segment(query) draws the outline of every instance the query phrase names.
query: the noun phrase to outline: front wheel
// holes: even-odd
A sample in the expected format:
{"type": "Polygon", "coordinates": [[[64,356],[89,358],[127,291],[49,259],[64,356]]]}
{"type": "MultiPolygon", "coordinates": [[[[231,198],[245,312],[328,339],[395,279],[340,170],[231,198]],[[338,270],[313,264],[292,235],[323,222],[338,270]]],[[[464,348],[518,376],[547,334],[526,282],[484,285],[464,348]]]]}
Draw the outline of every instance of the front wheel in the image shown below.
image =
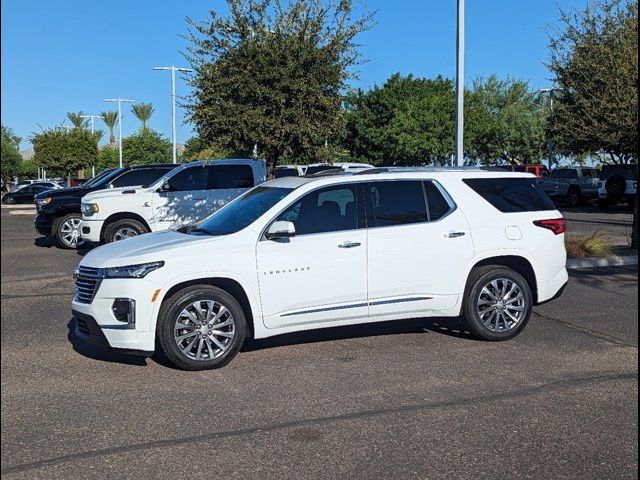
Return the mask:
{"type": "Polygon", "coordinates": [[[567,194],[566,199],[567,204],[571,207],[577,207],[581,202],[581,197],[580,192],[575,190],[572,190],[567,194]]]}
{"type": "Polygon", "coordinates": [[[146,226],[138,220],[125,218],[123,219],[117,220],[107,225],[104,236],[104,243],[111,243],[129,238],[135,237],[149,232],[146,226]]]}
{"type": "Polygon", "coordinates": [[[499,266],[488,266],[473,271],[468,283],[463,314],[464,323],[471,333],[478,338],[489,341],[502,341],[511,339],[522,332],[529,320],[533,304],[531,289],[527,281],[518,273],[508,268],[499,266]]]}
{"type": "Polygon", "coordinates": [[[158,319],[157,335],[159,344],[167,358],[177,367],[187,370],[201,370],[219,368],[230,362],[243,345],[246,335],[246,320],[243,309],[233,296],[221,289],[207,285],[200,285],[187,288],[178,292],[163,303],[158,319]]]}
{"type": "Polygon", "coordinates": [[[77,248],[80,238],[80,232],[81,214],[76,213],[72,213],[57,219],[56,220],[53,226],[53,233],[58,246],[65,249],[73,249],[77,248]]]}

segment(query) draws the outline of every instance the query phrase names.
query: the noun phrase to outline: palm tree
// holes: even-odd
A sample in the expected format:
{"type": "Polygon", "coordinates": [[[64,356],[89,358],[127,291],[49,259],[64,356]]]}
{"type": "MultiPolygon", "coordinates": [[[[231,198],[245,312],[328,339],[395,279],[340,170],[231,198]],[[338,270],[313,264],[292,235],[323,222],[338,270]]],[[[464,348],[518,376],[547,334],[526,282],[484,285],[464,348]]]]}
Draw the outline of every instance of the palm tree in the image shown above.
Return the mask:
{"type": "Polygon", "coordinates": [[[116,124],[118,120],[118,113],[115,111],[105,111],[100,114],[109,130],[110,134],[109,140],[110,146],[115,147],[116,142],[115,138],[114,129],[116,124]]]}
{"type": "Polygon", "coordinates": [[[75,129],[81,130],[86,128],[88,124],[88,119],[83,118],[84,112],[80,111],[81,112],[68,112],[67,117],[75,129]]]}
{"type": "Polygon", "coordinates": [[[139,119],[142,125],[142,131],[148,131],[148,122],[150,118],[154,111],[154,109],[151,103],[141,103],[132,106],[132,111],[135,116],[139,119]]]}

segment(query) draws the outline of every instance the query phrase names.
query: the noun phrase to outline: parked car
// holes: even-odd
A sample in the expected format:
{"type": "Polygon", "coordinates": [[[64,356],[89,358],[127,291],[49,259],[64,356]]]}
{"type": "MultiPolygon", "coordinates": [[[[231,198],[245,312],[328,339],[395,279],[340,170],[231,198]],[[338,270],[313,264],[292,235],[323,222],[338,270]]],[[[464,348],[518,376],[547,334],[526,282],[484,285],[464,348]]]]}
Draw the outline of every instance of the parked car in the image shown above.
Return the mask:
{"type": "Polygon", "coordinates": [[[282,165],[276,167],[275,172],[275,178],[278,178],[294,176],[299,176],[304,175],[304,168],[300,166],[294,165],[282,165]]]}
{"type": "Polygon", "coordinates": [[[47,192],[51,191],[51,187],[34,184],[32,185],[26,185],[19,189],[6,193],[2,198],[2,202],[8,205],[17,204],[32,204],[36,195],[43,192],[47,192]]]}
{"type": "Polygon", "coordinates": [[[279,178],[259,185],[196,225],[140,236],[91,250],[81,261],[75,272],[77,291],[72,303],[77,335],[90,342],[105,342],[112,347],[149,353],[155,349],[156,340],[169,359],[180,368],[192,370],[221,367],[235,357],[246,337],[261,338],[302,330],[408,318],[462,316],[466,328],[479,338],[491,341],[509,340],[524,330],[534,306],[559,297],[568,280],[564,241],[565,221],[533,176],[476,169],[388,169],[369,174],[279,178]]]}
{"type": "Polygon", "coordinates": [[[604,209],[617,203],[623,202],[632,207],[637,197],[637,189],[638,165],[605,165],[600,176],[598,183],[598,194],[599,206],[604,209]]]}
{"type": "Polygon", "coordinates": [[[145,187],[137,188],[118,188],[90,193],[82,199],[82,213],[81,236],[84,241],[96,244],[110,243],[149,232],[169,229],[201,220],[254,186],[266,180],[266,163],[261,160],[239,159],[187,163],[145,187]]]}
{"type": "Polygon", "coordinates": [[[565,167],[554,169],[548,178],[540,180],[543,189],[552,199],[565,201],[569,206],[576,206],[580,204],[586,204],[589,200],[597,198],[598,182],[598,172],[594,168],[580,167],[565,167]]]}
{"type": "Polygon", "coordinates": [[[549,172],[548,168],[544,165],[540,164],[525,164],[521,165],[507,165],[499,166],[499,168],[509,171],[517,172],[522,173],[529,173],[535,175],[539,179],[545,178],[549,176],[549,172]]]}
{"type": "Polygon", "coordinates": [[[91,192],[105,189],[137,186],[141,185],[145,186],[153,182],[175,168],[174,164],[149,165],[131,166],[103,171],[81,186],[57,190],[37,195],[35,199],[37,214],[35,221],[35,229],[41,235],[48,236],[52,235],[59,247],[71,249],[76,248],[80,239],[81,205],[81,198],[91,192]]]}
{"type": "Polygon", "coordinates": [[[367,169],[374,168],[372,165],[362,163],[348,162],[337,162],[333,163],[316,163],[308,165],[303,175],[313,175],[321,172],[332,171],[341,171],[356,173],[367,169]]]}

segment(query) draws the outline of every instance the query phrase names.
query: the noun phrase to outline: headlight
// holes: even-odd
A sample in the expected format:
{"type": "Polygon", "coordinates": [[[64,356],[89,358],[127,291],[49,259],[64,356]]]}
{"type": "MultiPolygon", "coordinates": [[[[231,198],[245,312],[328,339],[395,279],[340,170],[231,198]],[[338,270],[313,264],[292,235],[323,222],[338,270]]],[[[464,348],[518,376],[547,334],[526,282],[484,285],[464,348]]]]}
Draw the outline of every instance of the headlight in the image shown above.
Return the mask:
{"type": "Polygon", "coordinates": [[[37,199],[36,201],[37,205],[44,206],[44,205],[48,205],[52,201],[52,197],[45,197],[47,198],[37,199]]]}
{"type": "Polygon", "coordinates": [[[81,207],[81,208],[83,215],[87,216],[91,216],[100,211],[98,204],[94,203],[83,203],[81,207]]]}
{"type": "Polygon", "coordinates": [[[158,262],[153,262],[149,263],[117,267],[113,267],[101,269],[102,278],[143,278],[150,273],[164,266],[164,261],[160,261],[158,262]]]}

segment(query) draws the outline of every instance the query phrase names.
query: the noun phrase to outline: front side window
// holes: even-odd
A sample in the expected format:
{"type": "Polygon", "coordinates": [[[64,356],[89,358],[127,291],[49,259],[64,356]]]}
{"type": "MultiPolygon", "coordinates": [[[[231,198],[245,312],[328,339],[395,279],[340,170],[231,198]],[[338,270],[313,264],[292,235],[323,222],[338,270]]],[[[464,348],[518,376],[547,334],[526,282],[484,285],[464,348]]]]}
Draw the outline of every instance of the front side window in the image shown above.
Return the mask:
{"type": "Polygon", "coordinates": [[[284,211],[276,220],[283,221],[289,221],[295,224],[296,235],[306,235],[349,230],[358,228],[358,207],[357,186],[350,186],[340,185],[321,189],[308,193],[284,211]]]}
{"type": "Polygon", "coordinates": [[[173,192],[184,191],[188,191],[207,190],[208,184],[209,169],[207,167],[199,166],[195,166],[184,169],[168,179],[169,191],[173,192]]]}
{"type": "Polygon", "coordinates": [[[424,222],[428,221],[428,214],[422,181],[387,181],[366,184],[365,189],[368,202],[366,218],[368,227],[374,227],[393,226],[424,222]]]}

